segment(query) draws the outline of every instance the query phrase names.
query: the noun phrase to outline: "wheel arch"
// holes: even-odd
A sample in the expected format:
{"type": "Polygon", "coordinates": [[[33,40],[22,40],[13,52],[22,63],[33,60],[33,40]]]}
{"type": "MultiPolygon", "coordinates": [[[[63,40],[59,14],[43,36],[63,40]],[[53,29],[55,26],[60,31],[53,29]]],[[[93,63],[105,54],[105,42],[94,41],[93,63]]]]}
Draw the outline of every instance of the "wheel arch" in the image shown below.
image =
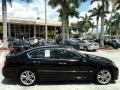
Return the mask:
{"type": "Polygon", "coordinates": [[[20,75],[23,71],[28,70],[33,71],[35,74],[37,79],[36,80],[38,79],[38,75],[37,71],[31,68],[24,68],[20,70],[18,74],[18,80],[20,75]]]}

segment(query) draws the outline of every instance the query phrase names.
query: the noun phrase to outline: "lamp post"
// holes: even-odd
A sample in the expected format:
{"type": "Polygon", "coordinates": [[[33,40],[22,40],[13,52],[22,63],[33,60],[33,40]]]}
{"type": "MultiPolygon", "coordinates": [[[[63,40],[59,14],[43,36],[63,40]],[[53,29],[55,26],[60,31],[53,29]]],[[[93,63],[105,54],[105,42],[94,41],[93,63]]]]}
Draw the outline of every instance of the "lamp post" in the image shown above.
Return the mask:
{"type": "Polygon", "coordinates": [[[47,43],[48,38],[48,34],[47,25],[47,0],[45,0],[45,39],[47,43]]]}

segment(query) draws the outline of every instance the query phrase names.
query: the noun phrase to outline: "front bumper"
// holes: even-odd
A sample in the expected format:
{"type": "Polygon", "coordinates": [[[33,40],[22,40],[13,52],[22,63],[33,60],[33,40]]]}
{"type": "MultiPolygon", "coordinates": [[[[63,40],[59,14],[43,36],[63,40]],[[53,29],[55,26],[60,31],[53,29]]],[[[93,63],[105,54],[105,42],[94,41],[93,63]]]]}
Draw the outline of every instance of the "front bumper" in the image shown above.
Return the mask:
{"type": "Polygon", "coordinates": [[[119,69],[117,68],[116,67],[113,71],[113,80],[117,80],[119,75],[119,69]]]}

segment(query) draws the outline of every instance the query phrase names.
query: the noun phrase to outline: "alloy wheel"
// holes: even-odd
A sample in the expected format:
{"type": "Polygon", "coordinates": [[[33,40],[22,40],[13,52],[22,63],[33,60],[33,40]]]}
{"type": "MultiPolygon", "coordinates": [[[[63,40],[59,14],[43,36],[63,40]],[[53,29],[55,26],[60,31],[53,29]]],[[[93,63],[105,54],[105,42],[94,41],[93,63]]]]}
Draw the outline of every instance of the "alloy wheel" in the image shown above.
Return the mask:
{"type": "Polygon", "coordinates": [[[28,86],[33,85],[35,83],[36,77],[35,73],[31,71],[27,70],[29,71],[23,71],[20,75],[20,80],[23,85],[28,86]]]}
{"type": "Polygon", "coordinates": [[[97,82],[100,84],[104,84],[102,85],[108,84],[111,80],[112,76],[111,78],[111,73],[107,70],[102,70],[98,72],[97,77],[97,82]]]}

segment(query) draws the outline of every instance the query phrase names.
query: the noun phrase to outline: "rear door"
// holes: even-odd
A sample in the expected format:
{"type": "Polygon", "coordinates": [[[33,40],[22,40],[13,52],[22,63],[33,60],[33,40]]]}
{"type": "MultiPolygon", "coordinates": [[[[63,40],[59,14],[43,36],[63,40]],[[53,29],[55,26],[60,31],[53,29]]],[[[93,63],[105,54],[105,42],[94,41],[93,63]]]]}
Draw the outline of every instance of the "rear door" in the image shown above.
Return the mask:
{"type": "Polygon", "coordinates": [[[57,49],[47,48],[42,48],[44,49],[39,49],[28,53],[28,56],[31,62],[31,64],[30,64],[38,73],[40,78],[43,79],[52,79],[56,77],[57,77],[57,72],[54,70],[58,69],[58,58],[57,49]]]}

